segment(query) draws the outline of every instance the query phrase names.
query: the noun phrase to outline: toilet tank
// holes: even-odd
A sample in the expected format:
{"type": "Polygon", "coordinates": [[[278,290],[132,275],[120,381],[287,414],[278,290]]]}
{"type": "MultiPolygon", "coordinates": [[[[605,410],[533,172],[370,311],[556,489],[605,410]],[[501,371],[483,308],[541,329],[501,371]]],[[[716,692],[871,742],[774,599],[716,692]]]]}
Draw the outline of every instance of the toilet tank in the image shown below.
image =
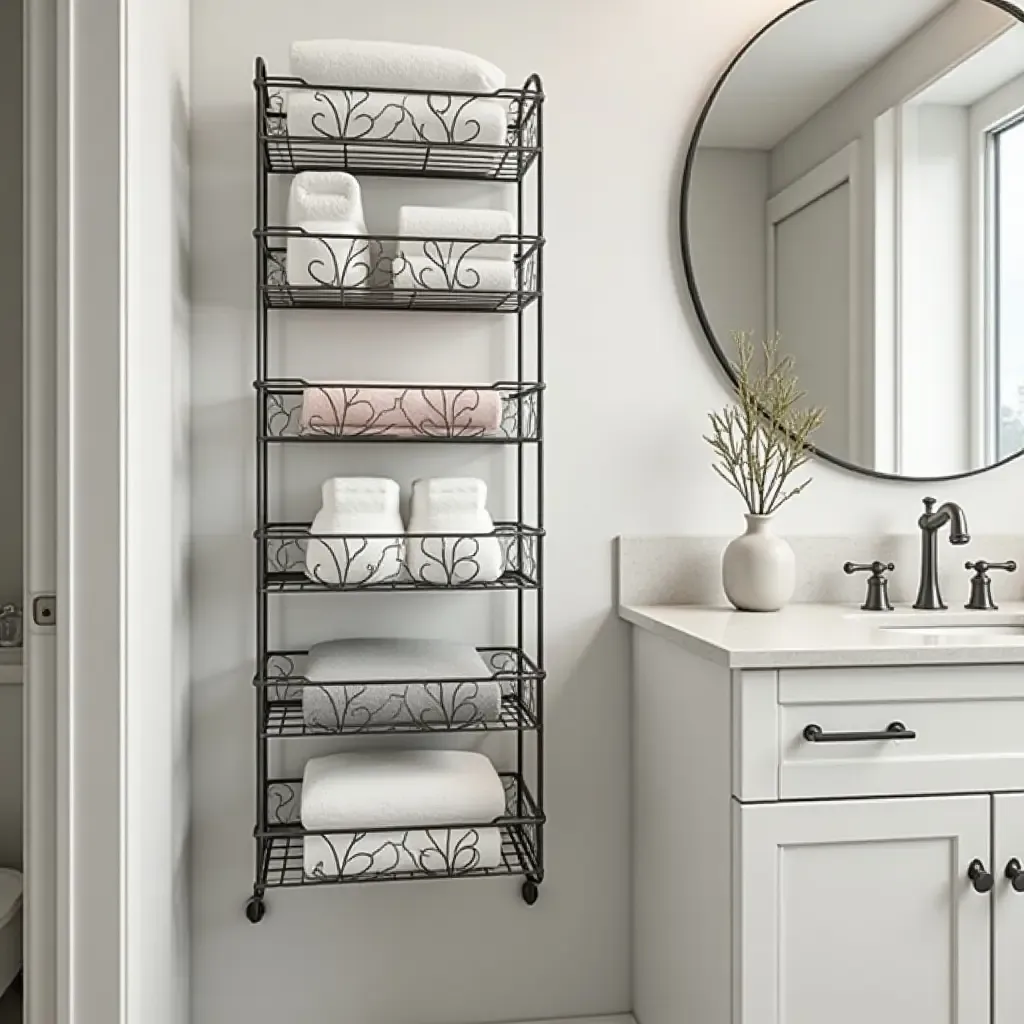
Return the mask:
{"type": "Polygon", "coordinates": [[[0,649],[0,867],[22,868],[23,815],[23,674],[21,649],[0,649]]]}

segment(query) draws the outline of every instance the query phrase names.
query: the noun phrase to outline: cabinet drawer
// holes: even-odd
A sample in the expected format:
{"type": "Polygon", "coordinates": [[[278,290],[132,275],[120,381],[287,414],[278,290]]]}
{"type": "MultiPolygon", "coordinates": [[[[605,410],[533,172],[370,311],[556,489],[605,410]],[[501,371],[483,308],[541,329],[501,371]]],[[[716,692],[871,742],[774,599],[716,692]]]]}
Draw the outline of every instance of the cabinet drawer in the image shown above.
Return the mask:
{"type": "Polygon", "coordinates": [[[796,670],[780,672],[778,690],[778,791],[780,799],[1024,790],[1024,670],[1017,666],[796,670]],[[913,738],[878,738],[897,723],[913,734],[913,738]]]}

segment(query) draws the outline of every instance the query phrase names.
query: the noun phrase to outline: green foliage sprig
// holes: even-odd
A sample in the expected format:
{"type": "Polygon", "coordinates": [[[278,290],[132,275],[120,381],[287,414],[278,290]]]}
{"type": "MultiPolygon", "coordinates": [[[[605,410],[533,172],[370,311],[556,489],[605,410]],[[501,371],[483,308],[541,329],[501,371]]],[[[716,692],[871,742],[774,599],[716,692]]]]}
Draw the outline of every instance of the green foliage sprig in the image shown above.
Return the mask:
{"type": "Polygon", "coordinates": [[[792,357],[780,354],[778,335],[756,346],[751,332],[734,332],[733,339],[738,352],[732,367],[736,380],[737,402],[710,414],[711,432],[704,437],[716,455],[715,472],[741,495],[750,514],[770,515],[808,486],[811,478],[791,486],[792,476],[809,460],[808,445],[810,437],[824,420],[824,409],[803,405],[806,393],[800,389],[792,357]]]}

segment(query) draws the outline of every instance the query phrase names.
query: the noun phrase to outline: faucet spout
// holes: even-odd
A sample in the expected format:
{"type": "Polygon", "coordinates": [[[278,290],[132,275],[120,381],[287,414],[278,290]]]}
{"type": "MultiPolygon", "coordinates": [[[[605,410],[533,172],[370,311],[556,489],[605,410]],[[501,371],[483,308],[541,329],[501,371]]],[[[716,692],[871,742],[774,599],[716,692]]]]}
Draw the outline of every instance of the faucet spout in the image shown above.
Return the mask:
{"type": "Polygon", "coordinates": [[[938,579],[938,558],[937,535],[939,530],[948,523],[950,544],[965,545],[970,539],[965,514],[960,506],[953,502],[946,502],[936,509],[936,498],[924,498],[925,509],[918,521],[922,540],[921,571],[918,593],[913,607],[917,609],[936,610],[947,608],[941,597],[938,579]]]}
{"type": "Polygon", "coordinates": [[[946,524],[950,523],[950,542],[955,545],[962,545],[968,543],[970,539],[965,515],[961,507],[953,502],[945,502],[938,509],[934,509],[935,499],[928,498],[924,499],[926,510],[918,520],[918,524],[922,531],[936,531],[946,524]]]}

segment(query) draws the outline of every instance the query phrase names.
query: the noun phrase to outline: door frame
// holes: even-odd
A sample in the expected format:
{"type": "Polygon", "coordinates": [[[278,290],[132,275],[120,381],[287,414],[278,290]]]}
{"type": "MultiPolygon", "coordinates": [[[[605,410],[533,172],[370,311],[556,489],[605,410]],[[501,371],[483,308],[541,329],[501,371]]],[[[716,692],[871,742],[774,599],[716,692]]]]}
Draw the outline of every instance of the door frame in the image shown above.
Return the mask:
{"type": "Polygon", "coordinates": [[[847,379],[849,383],[849,413],[846,427],[848,435],[846,461],[856,464],[862,459],[864,420],[861,409],[863,403],[866,353],[862,328],[864,299],[861,260],[864,211],[861,179],[859,142],[855,140],[770,197],[766,205],[766,314],[768,338],[778,331],[776,313],[776,232],[782,222],[844,185],[848,186],[850,197],[848,222],[850,311],[847,329],[851,342],[847,356],[847,379]]]}
{"type": "Polygon", "coordinates": [[[34,430],[29,454],[29,596],[42,591],[59,595],[56,630],[30,632],[26,676],[26,1007],[28,1024],[115,1024],[124,1020],[123,921],[125,911],[123,783],[124,601],[124,507],[123,412],[124,370],[123,35],[126,0],[23,0],[25,44],[25,290],[28,393],[34,430]]]}

